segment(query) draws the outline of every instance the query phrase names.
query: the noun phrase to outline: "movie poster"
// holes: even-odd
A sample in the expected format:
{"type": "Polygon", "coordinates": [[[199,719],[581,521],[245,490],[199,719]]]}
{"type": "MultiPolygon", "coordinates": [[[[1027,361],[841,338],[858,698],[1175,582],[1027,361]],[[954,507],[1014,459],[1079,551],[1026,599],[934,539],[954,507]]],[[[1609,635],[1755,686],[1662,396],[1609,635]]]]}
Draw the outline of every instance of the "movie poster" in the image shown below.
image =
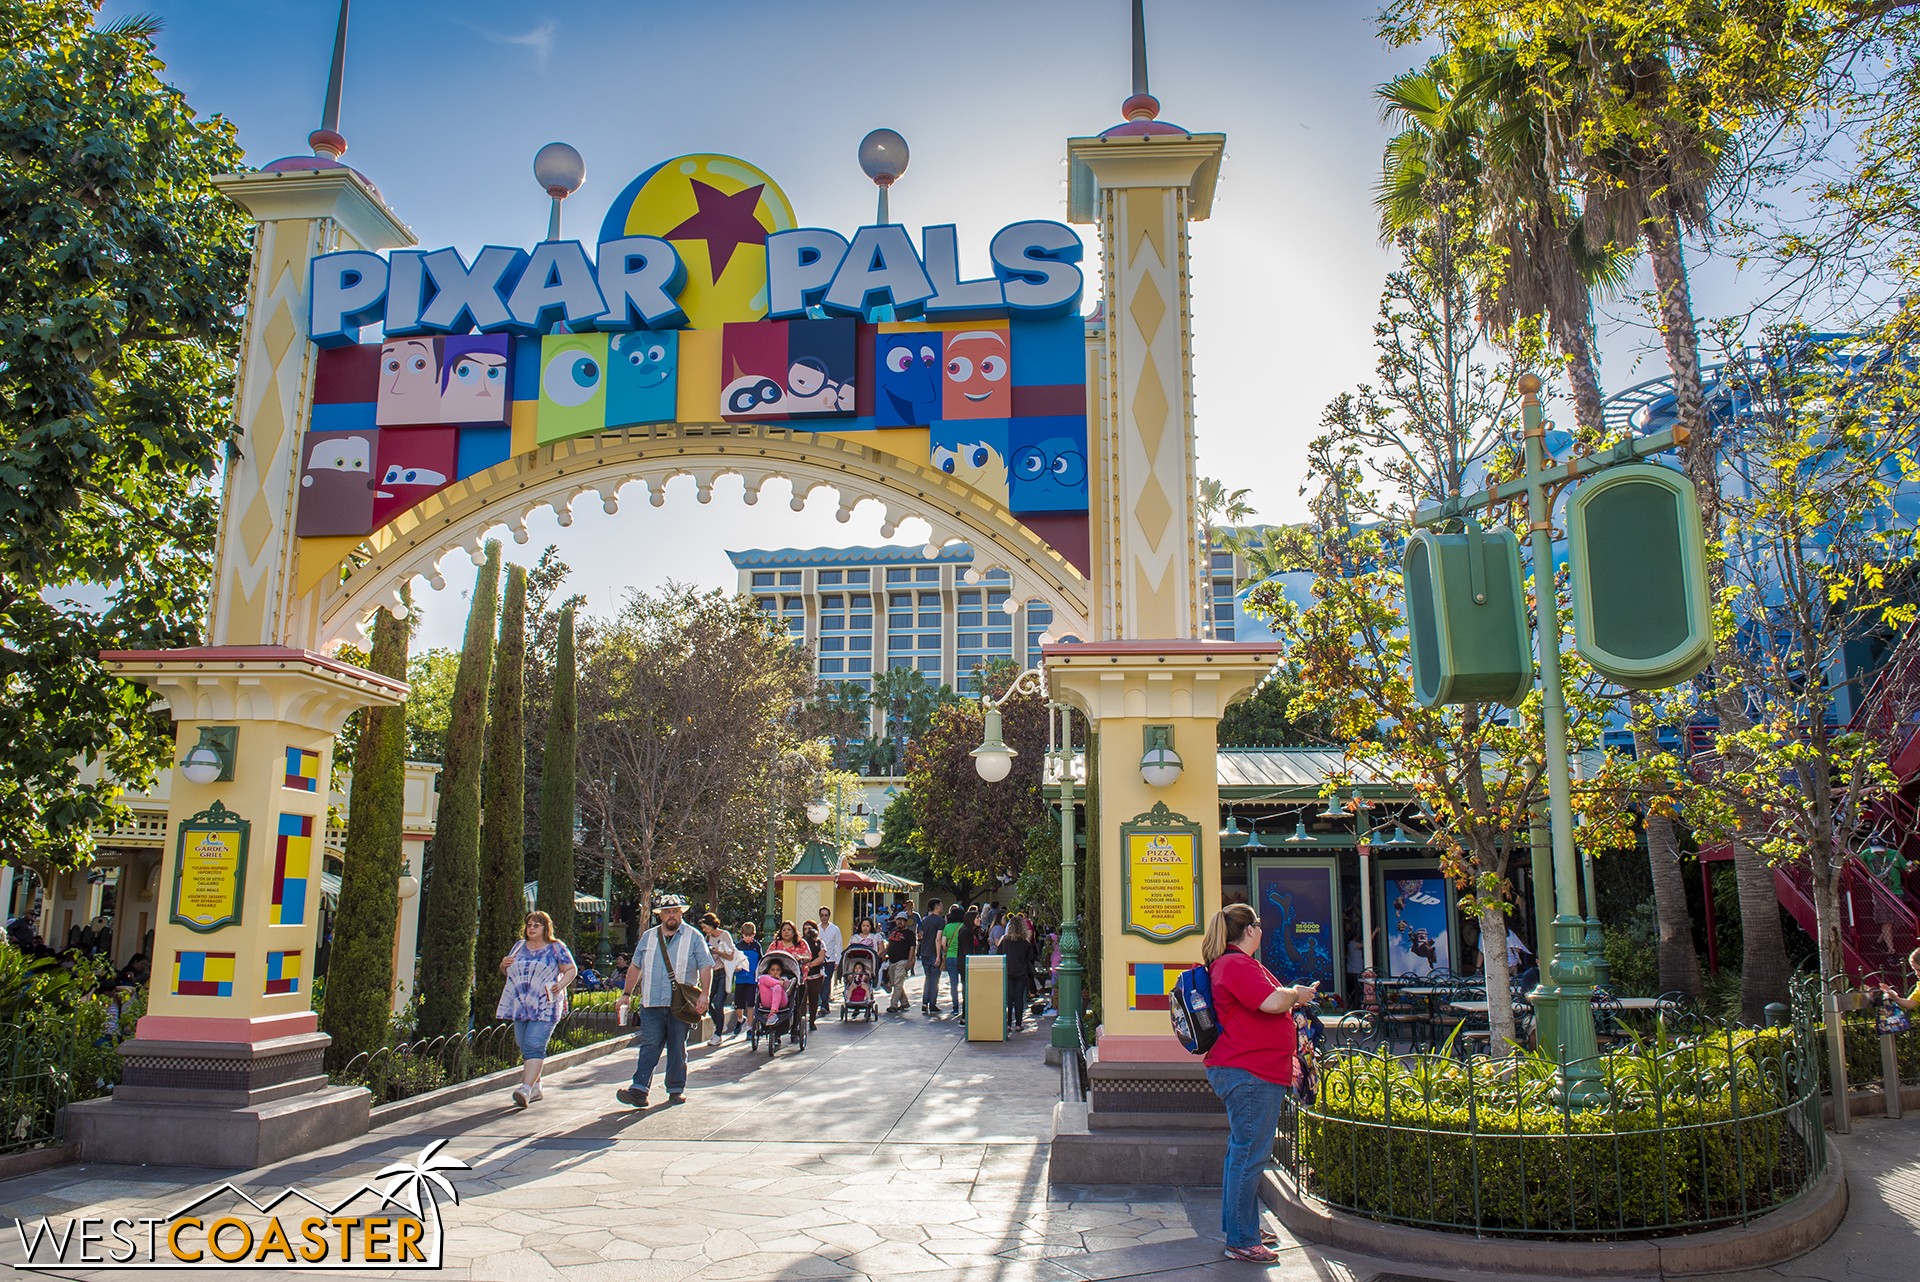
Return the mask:
{"type": "Polygon", "coordinates": [[[1426,975],[1438,970],[1453,970],[1447,901],[1447,879],[1435,872],[1388,872],[1384,876],[1386,923],[1387,974],[1392,975],[1426,975]]]}
{"type": "Polygon", "coordinates": [[[1332,871],[1326,864],[1291,861],[1252,861],[1251,875],[1264,934],[1260,958],[1271,972],[1288,984],[1318,983],[1321,992],[1338,992],[1336,946],[1338,942],[1332,871]]]}

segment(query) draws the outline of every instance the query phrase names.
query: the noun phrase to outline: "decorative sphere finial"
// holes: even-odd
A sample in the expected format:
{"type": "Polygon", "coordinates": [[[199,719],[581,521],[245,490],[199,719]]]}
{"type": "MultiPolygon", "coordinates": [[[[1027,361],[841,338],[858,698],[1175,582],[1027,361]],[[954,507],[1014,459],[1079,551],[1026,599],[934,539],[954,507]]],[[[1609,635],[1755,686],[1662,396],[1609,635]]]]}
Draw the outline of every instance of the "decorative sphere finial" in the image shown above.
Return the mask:
{"type": "Polygon", "coordinates": [[[307,138],[315,156],[337,160],[347,148],[347,140],[337,131],[325,128],[314,130],[307,138]]]}
{"type": "Polygon", "coordinates": [[[1535,374],[1530,372],[1522,375],[1518,381],[1518,386],[1523,396],[1531,398],[1537,396],[1542,389],[1543,385],[1542,380],[1535,374]]]}
{"type": "Polygon", "coordinates": [[[585,162],[579,152],[569,144],[555,141],[544,146],[535,154],[534,173],[537,183],[554,199],[563,199],[579,189],[585,179],[585,162]]]}
{"type": "Polygon", "coordinates": [[[1124,100],[1121,109],[1123,119],[1129,122],[1157,119],[1161,105],[1156,98],[1146,93],[1137,93],[1124,100]]]}
{"type": "Polygon", "coordinates": [[[864,173],[877,185],[883,187],[889,186],[905,172],[909,162],[909,150],[904,136],[891,129],[882,128],[873,130],[862,139],[858,151],[859,162],[864,173]]]}

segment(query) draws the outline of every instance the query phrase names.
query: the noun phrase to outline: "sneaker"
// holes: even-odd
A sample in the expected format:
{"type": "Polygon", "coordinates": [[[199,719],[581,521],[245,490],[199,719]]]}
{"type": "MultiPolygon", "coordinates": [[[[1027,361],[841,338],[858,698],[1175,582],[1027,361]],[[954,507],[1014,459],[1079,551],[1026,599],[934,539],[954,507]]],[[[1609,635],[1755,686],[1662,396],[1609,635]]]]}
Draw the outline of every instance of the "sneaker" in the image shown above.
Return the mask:
{"type": "Polygon", "coordinates": [[[1227,1247],[1224,1252],[1225,1258],[1254,1263],[1271,1264],[1278,1262],[1279,1256],[1265,1245],[1256,1244],[1248,1247],[1227,1247]]]}
{"type": "Polygon", "coordinates": [[[708,1039],[707,1045],[711,1048],[718,1048],[722,1043],[722,1038],[720,1034],[716,1033],[708,1039]]]}
{"type": "Polygon", "coordinates": [[[541,1083],[535,1082],[531,1088],[529,1095],[530,1102],[538,1102],[543,1099],[544,1092],[541,1083]]]}
{"type": "Polygon", "coordinates": [[[523,1109],[527,1107],[530,1101],[528,1089],[524,1085],[516,1086],[512,1092],[512,1099],[515,1106],[523,1109]]]}
{"type": "Polygon", "coordinates": [[[616,1098],[622,1103],[638,1109],[645,1109],[648,1105],[647,1095],[632,1089],[623,1087],[616,1091],[616,1098]]]}
{"type": "Polygon", "coordinates": [[[679,1105],[686,1103],[686,1097],[683,1092],[669,1093],[667,1102],[672,1105],[679,1105]]]}

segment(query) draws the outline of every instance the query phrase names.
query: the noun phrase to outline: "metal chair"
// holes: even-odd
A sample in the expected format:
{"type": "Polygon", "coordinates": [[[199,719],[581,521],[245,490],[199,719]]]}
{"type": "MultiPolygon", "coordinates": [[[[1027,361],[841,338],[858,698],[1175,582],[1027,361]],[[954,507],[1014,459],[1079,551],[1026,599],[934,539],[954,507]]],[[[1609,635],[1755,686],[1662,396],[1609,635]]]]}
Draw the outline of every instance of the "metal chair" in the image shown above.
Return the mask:
{"type": "Polygon", "coordinates": [[[1595,989],[1590,1002],[1594,1021],[1596,1041],[1603,1046],[1617,1045],[1629,1039],[1630,1034],[1624,1019],[1624,1007],[1616,996],[1605,990],[1595,989]]]}

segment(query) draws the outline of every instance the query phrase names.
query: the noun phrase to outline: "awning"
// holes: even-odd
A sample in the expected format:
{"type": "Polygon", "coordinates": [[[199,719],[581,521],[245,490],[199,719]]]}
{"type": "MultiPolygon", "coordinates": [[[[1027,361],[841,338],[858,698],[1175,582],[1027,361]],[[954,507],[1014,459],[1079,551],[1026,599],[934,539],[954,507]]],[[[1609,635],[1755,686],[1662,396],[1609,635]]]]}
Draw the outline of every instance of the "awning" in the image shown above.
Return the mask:
{"type": "Polygon", "coordinates": [[[838,884],[843,887],[909,893],[918,892],[922,887],[922,883],[877,869],[865,868],[843,870],[838,875],[838,884]]]}
{"type": "MultiPolygon", "coordinates": [[[[606,901],[599,897],[575,891],[574,902],[575,912],[600,913],[606,911],[606,901]]],[[[528,912],[533,911],[537,902],[539,882],[535,881],[525,883],[524,890],[528,912]]]]}

